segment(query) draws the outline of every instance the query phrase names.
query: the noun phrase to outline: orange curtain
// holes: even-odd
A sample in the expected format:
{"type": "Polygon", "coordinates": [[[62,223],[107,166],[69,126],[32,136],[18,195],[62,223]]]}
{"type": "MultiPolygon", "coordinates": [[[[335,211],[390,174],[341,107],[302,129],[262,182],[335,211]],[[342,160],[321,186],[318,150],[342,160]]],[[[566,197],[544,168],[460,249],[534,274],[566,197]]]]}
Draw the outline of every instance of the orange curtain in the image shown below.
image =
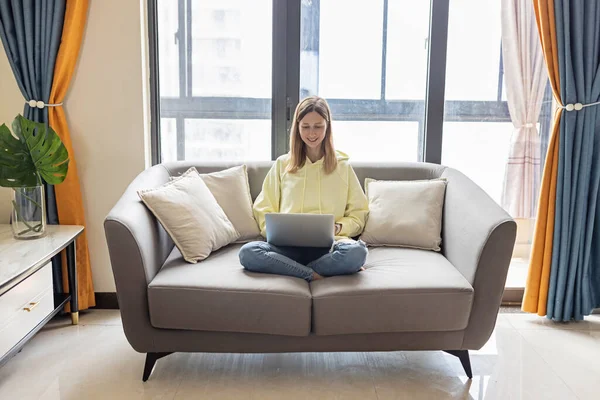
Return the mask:
{"type": "MultiPolygon", "coordinates": [[[[80,49],[87,17],[88,5],[88,0],[67,0],[61,43],[56,62],[52,89],[49,102],[53,104],[62,103],[68,90],[78,57],[80,49]]],[[[71,225],[85,225],[84,211],[76,161],[65,113],[64,107],[50,107],[49,112],[49,124],[58,134],[67,148],[70,157],[69,170],[64,182],[55,186],[55,191],[58,214],[60,224],[71,225]]],[[[78,290],[79,310],[83,310],[95,305],[95,300],[86,230],[76,240],[76,252],[78,280],[77,284],[78,290]]],[[[65,292],[68,292],[68,285],[66,269],[66,262],[63,262],[63,284],[65,292]]],[[[66,260],[64,254],[62,260],[66,260]]]]}
{"type": "MultiPolygon", "coordinates": [[[[554,232],[556,191],[558,167],[559,134],[560,128],[559,122],[562,114],[562,108],[555,115],[554,123],[549,143],[540,192],[538,210],[530,263],[523,301],[522,310],[544,316],[546,312],[552,255],[552,248],[554,232]]],[[[539,33],[550,80],[555,99],[560,105],[560,82],[554,9],[554,0],[533,0],[539,33]]]]}

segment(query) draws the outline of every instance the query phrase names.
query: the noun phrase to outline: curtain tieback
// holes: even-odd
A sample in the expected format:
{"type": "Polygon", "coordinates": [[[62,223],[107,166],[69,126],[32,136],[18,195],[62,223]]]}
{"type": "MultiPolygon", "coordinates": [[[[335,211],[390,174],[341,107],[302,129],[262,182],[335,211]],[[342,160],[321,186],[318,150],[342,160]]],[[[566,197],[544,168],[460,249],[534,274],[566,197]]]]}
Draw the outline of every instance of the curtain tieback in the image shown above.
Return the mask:
{"type": "Polygon", "coordinates": [[[535,126],[535,124],[533,123],[526,123],[522,125],[518,128],[534,128],[535,126]]]}
{"type": "Polygon", "coordinates": [[[568,111],[579,111],[586,107],[597,105],[600,105],[600,102],[593,102],[595,103],[586,104],[578,103],[572,104],[568,104],[564,106],[560,106],[560,108],[566,109],[568,111]]]}
{"type": "Polygon", "coordinates": [[[63,105],[63,103],[62,102],[57,104],[47,104],[42,101],[37,101],[32,99],[25,103],[27,104],[31,107],[33,108],[37,108],[42,109],[46,107],[58,107],[63,105]]]}

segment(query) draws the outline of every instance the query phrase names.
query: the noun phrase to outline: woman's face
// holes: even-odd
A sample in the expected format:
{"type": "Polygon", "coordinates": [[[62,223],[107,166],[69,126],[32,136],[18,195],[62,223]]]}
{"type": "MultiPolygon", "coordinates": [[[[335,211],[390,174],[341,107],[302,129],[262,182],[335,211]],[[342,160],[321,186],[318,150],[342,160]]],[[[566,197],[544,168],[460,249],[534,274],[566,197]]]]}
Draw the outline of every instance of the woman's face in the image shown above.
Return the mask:
{"type": "Polygon", "coordinates": [[[305,115],[299,122],[299,130],[301,138],[307,147],[313,149],[319,149],[326,135],[327,121],[318,113],[313,111],[305,115]]]}

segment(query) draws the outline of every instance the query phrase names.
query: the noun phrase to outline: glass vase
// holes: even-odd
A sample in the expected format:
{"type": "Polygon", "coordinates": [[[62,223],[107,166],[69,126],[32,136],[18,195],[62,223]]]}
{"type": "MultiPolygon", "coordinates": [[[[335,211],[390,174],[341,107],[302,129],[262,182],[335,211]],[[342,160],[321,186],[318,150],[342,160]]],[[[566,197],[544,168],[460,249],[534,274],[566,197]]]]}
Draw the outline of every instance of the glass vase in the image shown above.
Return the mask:
{"type": "Polygon", "coordinates": [[[16,239],[33,239],[43,237],[46,233],[46,215],[44,189],[43,185],[31,187],[23,187],[13,188],[12,199],[12,206],[11,223],[13,234],[16,239]]]}

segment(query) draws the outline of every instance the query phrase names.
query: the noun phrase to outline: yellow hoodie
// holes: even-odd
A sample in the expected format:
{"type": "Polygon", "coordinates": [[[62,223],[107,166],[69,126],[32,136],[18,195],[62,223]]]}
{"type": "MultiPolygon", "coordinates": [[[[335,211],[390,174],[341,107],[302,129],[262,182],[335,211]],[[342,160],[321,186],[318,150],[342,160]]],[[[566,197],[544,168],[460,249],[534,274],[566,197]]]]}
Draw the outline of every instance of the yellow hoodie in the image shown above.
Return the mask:
{"type": "Polygon", "coordinates": [[[325,174],[323,170],[323,158],[313,163],[307,158],[304,166],[295,173],[286,172],[286,168],[289,162],[290,155],[288,154],[279,157],[266,176],[262,190],[254,204],[254,215],[259,225],[262,236],[266,237],[265,213],[296,213],[333,214],[337,223],[343,225],[336,240],[357,236],[362,232],[368,212],[368,202],[354,171],[348,162],[348,156],[337,150],[338,167],[330,174],[325,174]]]}

